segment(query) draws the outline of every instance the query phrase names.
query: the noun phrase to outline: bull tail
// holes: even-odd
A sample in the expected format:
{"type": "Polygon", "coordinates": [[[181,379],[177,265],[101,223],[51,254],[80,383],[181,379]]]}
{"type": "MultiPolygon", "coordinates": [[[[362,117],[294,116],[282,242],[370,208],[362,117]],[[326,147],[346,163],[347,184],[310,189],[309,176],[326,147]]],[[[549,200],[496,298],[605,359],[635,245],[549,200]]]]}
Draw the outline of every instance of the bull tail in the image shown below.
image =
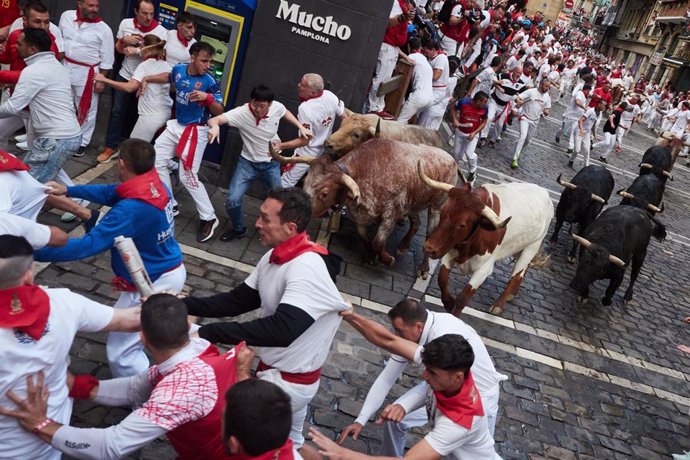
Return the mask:
{"type": "Polygon", "coordinates": [[[550,255],[545,253],[544,251],[540,250],[533,258],[530,263],[530,267],[541,268],[545,268],[550,260],[550,255]]]}
{"type": "Polygon", "coordinates": [[[652,232],[652,236],[656,239],[661,242],[667,237],[667,233],[666,226],[659,221],[655,218],[652,218],[653,228],[652,232]]]}

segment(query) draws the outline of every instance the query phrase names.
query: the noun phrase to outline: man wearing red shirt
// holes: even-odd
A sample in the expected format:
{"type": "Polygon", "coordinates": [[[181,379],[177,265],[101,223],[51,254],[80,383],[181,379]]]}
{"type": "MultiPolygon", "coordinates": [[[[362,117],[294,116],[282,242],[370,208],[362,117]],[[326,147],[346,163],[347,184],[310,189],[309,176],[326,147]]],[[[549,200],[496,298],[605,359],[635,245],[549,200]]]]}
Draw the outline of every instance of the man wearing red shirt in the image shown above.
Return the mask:
{"type": "Polygon", "coordinates": [[[455,128],[455,138],[453,155],[458,163],[464,159],[467,161],[469,170],[468,182],[475,180],[477,167],[477,156],[475,152],[478,139],[477,134],[481,132],[488,120],[488,111],[487,107],[488,99],[488,94],[482,91],[478,91],[472,99],[466,98],[457,101],[451,113],[453,124],[455,128]]]}
{"type": "Polygon", "coordinates": [[[606,107],[609,111],[612,107],[612,95],[610,91],[611,87],[610,82],[606,82],[603,86],[596,89],[592,92],[592,96],[590,100],[589,107],[596,107],[599,100],[604,100],[606,103],[606,107]]]}
{"type": "Polygon", "coordinates": [[[16,0],[7,0],[3,1],[0,1],[0,51],[3,45],[2,43],[7,39],[12,22],[20,16],[20,11],[16,0]]]}

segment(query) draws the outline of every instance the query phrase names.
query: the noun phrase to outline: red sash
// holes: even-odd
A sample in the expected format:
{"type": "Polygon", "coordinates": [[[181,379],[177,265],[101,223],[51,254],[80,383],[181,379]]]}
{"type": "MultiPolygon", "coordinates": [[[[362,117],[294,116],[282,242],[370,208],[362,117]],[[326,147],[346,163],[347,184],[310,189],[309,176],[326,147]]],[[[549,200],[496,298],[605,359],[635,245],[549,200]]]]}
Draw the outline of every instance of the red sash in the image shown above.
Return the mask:
{"type": "Polygon", "coordinates": [[[134,16],[133,22],[136,29],[144,33],[146,33],[150,32],[156,28],[159,24],[154,18],[148,26],[143,26],[139,24],[138,19],[134,16]]]}
{"type": "Polygon", "coordinates": [[[329,253],[327,249],[311,241],[306,231],[300,233],[282,243],[274,248],[269,258],[269,263],[277,264],[280,265],[290,261],[302,254],[308,252],[315,252],[322,255],[326,255],[329,253]]]}
{"type": "Polygon", "coordinates": [[[268,119],[268,111],[265,116],[261,117],[258,117],[255,111],[254,111],[249,103],[247,103],[247,106],[254,117],[255,119],[256,126],[258,126],[259,125],[261,120],[266,119],[268,119]]]}
{"type": "Polygon", "coordinates": [[[0,172],[7,171],[27,171],[31,168],[25,164],[20,160],[13,155],[0,149],[0,172]]]}
{"type": "Polygon", "coordinates": [[[189,46],[189,41],[183,38],[179,31],[177,31],[177,37],[181,44],[186,48],[189,46]]]}
{"type": "Polygon", "coordinates": [[[187,170],[191,170],[193,165],[198,141],[198,126],[205,126],[202,124],[191,123],[193,124],[186,125],[184,129],[179,142],[175,150],[176,154],[183,166],[187,170]],[[187,157],[186,159],[182,159],[188,140],[189,142],[189,147],[187,157]]]}
{"type": "Polygon", "coordinates": [[[439,392],[434,392],[438,409],[447,417],[458,424],[469,430],[471,427],[474,416],[483,416],[484,412],[480,396],[473,379],[471,372],[468,372],[459,393],[451,397],[447,397],[439,392]]]}
{"type": "Polygon", "coordinates": [[[14,328],[28,335],[33,339],[37,341],[41,338],[45,330],[50,310],[50,300],[48,296],[39,286],[33,285],[24,285],[14,288],[0,290],[0,327],[7,328],[14,328]]]}
{"type": "MultiPolygon", "coordinates": [[[[310,372],[302,373],[291,373],[280,371],[281,378],[286,381],[291,383],[307,385],[315,383],[320,379],[321,372],[321,368],[310,372]]],[[[266,364],[261,360],[257,366],[256,373],[272,369],[274,369],[274,367],[266,364]]]]}
{"type": "Polygon", "coordinates": [[[65,55],[64,58],[67,62],[89,68],[86,81],[77,112],[77,119],[79,124],[82,125],[86,119],[90,110],[92,103],[95,69],[100,63],[93,64],[89,64],[74,60],[65,55]]]}
{"type": "Polygon", "coordinates": [[[102,17],[98,16],[92,19],[83,17],[79,8],[77,8],[76,11],[76,17],[75,22],[94,23],[102,22],[102,17]]]}
{"type": "Polygon", "coordinates": [[[169,200],[169,196],[155,169],[153,167],[151,170],[143,174],[137,176],[118,185],[115,190],[117,194],[123,198],[130,198],[140,200],[152,205],[160,210],[164,210],[169,200]]]}

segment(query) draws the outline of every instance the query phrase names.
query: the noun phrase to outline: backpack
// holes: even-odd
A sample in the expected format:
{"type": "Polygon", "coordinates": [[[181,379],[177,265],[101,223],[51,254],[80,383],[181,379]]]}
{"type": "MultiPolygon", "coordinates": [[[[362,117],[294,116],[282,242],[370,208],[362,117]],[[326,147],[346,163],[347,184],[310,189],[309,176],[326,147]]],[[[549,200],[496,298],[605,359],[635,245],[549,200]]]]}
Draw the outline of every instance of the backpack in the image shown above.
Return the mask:
{"type": "Polygon", "coordinates": [[[445,24],[450,20],[452,10],[455,5],[460,2],[457,0],[445,0],[442,7],[439,11],[437,15],[437,20],[445,24]]]}

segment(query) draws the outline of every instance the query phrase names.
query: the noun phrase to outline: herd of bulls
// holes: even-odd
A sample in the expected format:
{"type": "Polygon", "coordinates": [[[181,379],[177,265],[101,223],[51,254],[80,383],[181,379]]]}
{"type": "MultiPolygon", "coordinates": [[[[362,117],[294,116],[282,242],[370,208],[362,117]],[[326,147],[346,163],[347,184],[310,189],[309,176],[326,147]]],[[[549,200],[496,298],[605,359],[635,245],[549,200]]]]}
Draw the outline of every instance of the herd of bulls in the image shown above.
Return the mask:
{"type": "MultiPolygon", "coordinates": [[[[270,145],[272,157],[282,163],[306,163],[311,166],[304,180],[304,189],[312,196],[314,217],[320,217],[335,205],[343,205],[365,243],[370,260],[390,266],[395,265],[395,258],[386,251],[386,242],[398,221],[408,217],[411,226],[399,245],[397,255],[405,254],[420,225],[419,213],[426,208],[428,215],[424,256],[417,275],[425,279],[429,273],[429,258],[442,259],[439,280],[443,303],[447,310],[459,315],[479,287],[493,271],[495,263],[507,257],[515,258],[515,263],[507,286],[491,308],[492,313],[500,315],[509,301],[517,294],[528,267],[540,250],[555,211],[547,190],[534,184],[524,183],[489,184],[473,187],[460,172],[461,185],[457,186],[458,168],[455,160],[444,149],[438,132],[382,119],[374,115],[349,114],[340,127],[325,143],[325,154],[319,157],[284,157],[270,145]],[[455,266],[471,277],[467,285],[455,298],[448,290],[449,272],[455,266]],[[368,239],[368,228],[377,225],[374,239],[368,239]]],[[[580,250],[578,269],[570,285],[578,294],[578,302],[586,299],[589,285],[597,279],[611,279],[602,303],[606,306],[621,283],[627,266],[632,261],[631,283],[624,297],[626,302],[632,298],[632,289],[645,257],[650,238],[664,239],[666,229],[653,215],[664,210],[661,202],[672,164],[669,148],[653,147],[646,152],[640,165],[640,175],[627,190],[618,192],[623,198],[621,205],[602,210],[614,189],[614,180],[607,168],[592,165],[584,168],[568,183],[558,178],[558,183],[565,187],[556,210],[556,226],[550,242],[554,243],[564,222],[578,225],[578,234],[572,236],[574,241],[568,260],[574,262],[578,245],[580,250]]]]}

